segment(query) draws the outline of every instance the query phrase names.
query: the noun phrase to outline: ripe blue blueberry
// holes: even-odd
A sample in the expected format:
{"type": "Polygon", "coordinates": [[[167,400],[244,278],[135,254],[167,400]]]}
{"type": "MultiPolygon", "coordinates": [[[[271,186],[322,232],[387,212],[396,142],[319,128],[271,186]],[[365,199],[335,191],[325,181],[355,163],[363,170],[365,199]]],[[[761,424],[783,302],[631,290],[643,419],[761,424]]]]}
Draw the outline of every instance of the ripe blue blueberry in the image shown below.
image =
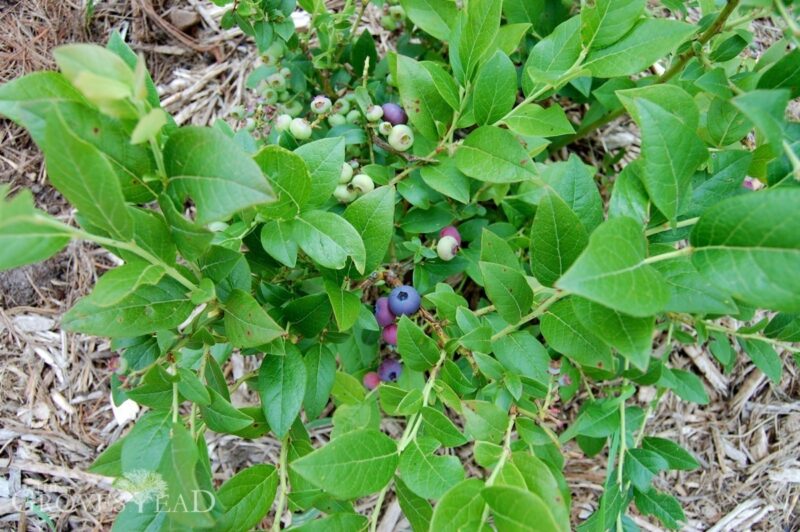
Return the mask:
{"type": "Polygon", "coordinates": [[[376,300],[375,307],[375,316],[379,326],[385,327],[395,322],[396,317],[389,308],[389,301],[387,297],[381,297],[376,300]]]}
{"type": "Polygon", "coordinates": [[[383,361],[378,369],[378,375],[381,381],[388,382],[395,382],[400,376],[402,372],[402,365],[398,360],[389,358],[383,361]]]}
{"type": "Polygon", "coordinates": [[[416,289],[411,286],[405,285],[394,288],[389,296],[388,301],[389,308],[393,314],[397,316],[404,315],[411,315],[418,311],[421,301],[420,296],[416,289]]]}
{"type": "Polygon", "coordinates": [[[406,124],[408,120],[407,114],[402,107],[395,103],[390,102],[382,105],[384,119],[393,125],[406,124]]]}

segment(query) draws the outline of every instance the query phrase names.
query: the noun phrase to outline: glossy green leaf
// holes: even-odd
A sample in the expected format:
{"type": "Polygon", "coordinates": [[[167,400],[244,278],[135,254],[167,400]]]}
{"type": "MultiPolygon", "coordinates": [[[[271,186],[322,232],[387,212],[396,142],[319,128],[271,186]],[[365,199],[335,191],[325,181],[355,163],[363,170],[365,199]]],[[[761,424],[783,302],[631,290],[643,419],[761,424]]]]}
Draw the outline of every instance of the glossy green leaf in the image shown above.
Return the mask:
{"type": "Polygon", "coordinates": [[[531,259],[531,270],[534,276],[544,285],[551,286],[566,272],[588,243],[588,238],[585,228],[577,216],[561,198],[554,193],[548,193],[540,200],[531,229],[530,239],[531,259]]]}
{"type": "Polygon", "coordinates": [[[408,115],[409,120],[420,133],[429,140],[436,141],[439,137],[439,124],[446,126],[452,118],[453,109],[441,95],[431,74],[423,65],[411,58],[403,55],[397,55],[397,72],[401,103],[408,115]]]}
{"type": "Polygon", "coordinates": [[[454,456],[442,456],[433,454],[439,447],[439,443],[431,438],[417,436],[406,448],[401,454],[399,462],[399,472],[405,483],[414,493],[426,499],[438,499],[450,488],[464,479],[464,470],[458,457],[454,456]]]}
{"type": "Polygon", "coordinates": [[[440,351],[435,340],[429,336],[417,325],[406,316],[402,316],[398,323],[398,344],[397,349],[404,362],[408,367],[417,371],[426,371],[435,365],[438,361],[440,357],[440,351]]]}
{"type": "Polygon", "coordinates": [[[568,300],[562,300],[551,306],[541,319],[541,330],[550,347],[563,354],[578,364],[607,370],[611,370],[613,366],[613,360],[610,350],[605,343],[589,331],[576,316],[572,303],[568,300]]]}
{"type": "Polygon", "coordinates": [[[479,530],[479,525],[481,521],[485,504],[481,494],[485,484],[478,479],[472,478],[462,481],[446,492],[436,505],[430,523],[430,530],[446,532],[456,532],[464,530],[479,530]]]}
{"type": "Polygon", "coordinates": [[[300,156],[306,164],[311,180],[310,190],[307,199],[308,206],[321,206],[330,198],[338,183],[345,157],[344,153],[345,143],[341,136],[327,139],[322,139],[306,143],[297,148],[294,153],[300,156]]]}
{"type": "Polygon", "coordinates": [[[600,49],[612,45],[628,33],[638,21],[644,11],[645,5],[645,0],[598,0],[592,4],[588,4],[581,9],[581,36],[583,45],[588,49],[600,49]]]}
{"type": "Polygon", "coordinates": [[[366,253],[364,243],[358,231],[346,220],[342,217],[326,211],[309,211],[301,214],[293,223],[293,235],[301,249],[320,265],[327,268],[336,269],[344,268],[348,257],[352,258],[357,270],[362,274],[365,269],[366,253]]]}
{"type": "Polygon", "coordinates": [[[520,532],[530,530],[532,523],[536,523],[536,529],[545,532],[557,532],[561,531],[547,505],[541,498],[527,490],[509,486],[492,486],[485,488],[482,492],[482,496],[492,511],[494,522],[499,532],[520,532]]]}
{"type": "Polygon", "coordinates": [[[446,41],[449,39],[452,25],[457,17],[458,11],[456,4],[453,0],[401,0],[401,4],[405,10],[406,14],[411,21],[423,30],[439,40],[446,41]]]}
{"type": "Polygon", "coordinates": [[[233,290],[225,304],[225,312],[224,321],[226,334],[231,343],[238,347],[254,347],[269,343],[284,334],[284,330],[273,320],[250,294],[237,288],[233,290]]]}
{"type": "Polygon", "coordinates": [[[258,211],[265,217],[283,220],[290,219],[298,215],[305,205],[311,192],[312,180],[303,158],[299,154],[291,152],[279,146],[273,145],[262,148],[253,158],[267,178],[273,190],[277,197],[275,201],[258,207],[258,211]]]}
{"type": "Polygon", "coordinates": [[[475,83],[472,101],[473,109],[473,115],[478,125],[491,124],[505,116],[511,109],[515,102],[517,81],[516,72],[514,65],[507,55],[498,50],[494,55],[487,60],[479,70],[475,83]]]}
{"type": "Polygon", "coordinates": [[[257,464],[241,471],[229,479],[221,486],[216,495],[226,510],[215,526],[221,530],[230,531],[251,529],[257,525],[269,511],[277,491],[278,483],[278,476],[274,467],[266,464],[257,464]]]}
{"type": "Polygon", "coordinates": [[[530,103],[516,107],[502,121],[515,133],[528,136],[551,137],[575,133],[574,129],[563,110],[558,104],[552,104],[546,108],[530,103]]]}
{"type": "Polygon", "coordinates": [[[266,418],[273,432],[280,438],[288,432],[298,415],[303,403],[307,378],[305,365],[300,351],[294,344],[286,343],[281,354],[266,354],[259,371],[259,391],[263,410],[266,418]]]}
{"type": "MultiPolygon", "coordinates": [[[[394,188],[387,186],[382,186],[360,197],[348,206],[343,215],[344,219],[348,221],[360,236],[365,250],[365,256],[362,267],[359,271],[366,274],[372,272],[382,263],[385,256],[394,231],[394,211],[395,197],[394,188]]],[[[358,268],[357,249],[356,253],[352,258],[358,268]]]]}
{"type": "Polygon", "coordinates": [[[508,131],[492,126],[482,126],[470,133],[456,152],[455,160],[458,169],[468,176],[490,183],[509,183],[532,180],[535,175],[534,167],[530,157],[517,139],[508,131]]]}

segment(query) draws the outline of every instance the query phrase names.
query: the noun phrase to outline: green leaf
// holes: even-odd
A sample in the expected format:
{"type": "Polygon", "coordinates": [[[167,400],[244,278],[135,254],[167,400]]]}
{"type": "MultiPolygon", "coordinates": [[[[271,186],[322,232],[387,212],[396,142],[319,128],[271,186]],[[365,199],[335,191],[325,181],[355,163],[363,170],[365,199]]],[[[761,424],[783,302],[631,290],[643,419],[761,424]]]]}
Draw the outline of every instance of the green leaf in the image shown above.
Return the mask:
{"type": "Polygon", "coordinates": [[[140,261],[127,263],[104,274],[98,280],[92,292],[91,298],[93,303],[98,306],[111,306],[133,293],[141,286],[157,284],[165,274],[163,267],[140,261]]]}
{"type": "Polygon", "coordinates": [[[121,459],[121,455],[124,442],[123,437],[110,445],[95,459],[89,468],[89,472],[99,475],[111,477],[122,477],[123,473],[121,459]]]}
{"type": "Polygon", "coordinates": [[[575,315],[574,307],[569,299],[555,302],[541,318],[541,331],[549,346],[579,364],[586,366],[594,367],[610,371],[613,367],[613,360],[609,348],[598,338],[587,329],[575,315]]]}
{"type": "Polygon", "coordinates": [[[300,350],[293,344],[285,342],[283,354],[266,354],[259,371],[259,392],[266,419],[275,434],[280,438],[286,435],[300,412],[305,394],[305,389],[307,378],[305,365],[300,350]]]}
{"type": "Polygon", "coordinates": [[[605,438],[619,430],[619,400],[615,398],[613,399],[603,399],[586,403],[584,408],[582,408],[578,417],[570,427],[559,436],[560,442],[565,442],[578,435],[593,438],[605,438]]]}
{"type": "Polygon", "coordinates": [[[686,124],[685,117],[677,115],[645,98],[623,99],[623,103],[633,116],[642,131],[642,181],[652,201],[665,216],[672,222],[686,209],[686,204],[690,199],[689,195],[691,179],[695,171],[708,157],[707,150],[691,126],[686,124]]]}
{"type": "Polygon", "coordinates": [[[516,331],[492,341],[491,347],[497,359],[505,369],[517,375],[531,379],[545,385],[549,380],[549,371],[550,358],[545,347],[541,344],[537,338],[527,331],[516,331]]]}
{"type": "Polygon", "coordinates": [[[398,344],[397,349],[402,358],[403,362],[410,368],[416,371],[425,371],[433,367],[438,361],[440,357],[440,353],[436,341],[426,334],[412,321],[406,316],[402,316],[398,323],[398,344]]]}
{"type": "Polygon", "coordinates": [[[368,526],[368,522],[367,518],[358,514],[341,512],[343,513],[334,513],[323,518],[310,521],[296,528],[292,527],[291,530],[299,532],[339,532],[362,531],[366,530],[368,526]]]}
{"type": "Polygon", "coordinates": [[[225,513],[221,516],[214,528],[225,531],[248,530],[256,526],[268,512],[275,497],[278,485],[278,477],[274,467],[266,464],[257,464],[241,471],[229,479],[221,486],[216,495],[219,501],[226,509],[225,513]]]}
{"type": "Polygon", "coordinates": [[[408,488],[418,495],[426,499],[438,499],[454,485],[464,480],[464,470],[458,457],[454,456],[442,456],[433,454],[439,447],[439,443],[431,438],[420,436],[412,440],[400,456],[399,465],[399,472],[408,488]]]}
{"type": "Polygon", "coordinates": [[[514,107],[516,108],[502,121],[514,132],[521,135],[530,136],[551,137],[570,134],[574,133],[574,129],[561,106],[555,103],[546,108],[532,103],[514,107]]]}
{"type": "Polygon", "coordinates": [[[630,316],[578,297],[571,298],[575,314],[586,328],[608,345],[616,350],[636,367],[643,371],[647,370],[652,349],[654,326],[654,317],[639,318],[630,316]]]}
{"type": "Polygon", "coordinates": [[[207,390],[210,396],[211,402],[206,406],[200,406],[202,417],[209,429],[221,433],[234,433],[246,428],[253,424],[254,419],[236,408],[224,397],[214,389],[210,387],[207,390]]]}
{"type": "MultiPolygon", "coordinates": [[[[603,220],[603,202],[594,178],[595,169],[584,163],[573,153],[566,162],[550,163],[542,174],[542,180],[555,190],[558,194],[577,215],[586,228],[588,232],[592,232],[603,220]]],[[[541,187],[538,193],[543,194],[546,189],[541,187]]]]}
{"type": "Polygon", "coordinates": [[[470,478],[459,483],[446,492],[436,505],[430,523],[430,529],[439,532],[456,532],[470,530],[479,530],[485,504],[481,494],[485,484],[480,479],[470,478]]]}
{"type": "Polygon", "coordinates": [[[6,270],[42,261],[52,256],[66,246],[70,239],[69,230],[66,226],[62,226],[47,214],[35,208],[32,195],[29,190],[24,190],[9,199],[7,195],[9,190],[8,185],[0,185],[0,248],[3,252],[0,256],[0,270],[6,270]],[[47,225],[42,224],[46,221],[47,225]]]}
{"type": "Polygon", "coordinates": [[[716,288],[708,279],[700,274],[694,266],[690,258],[686,257],[680,257],[670,260],[657,262],[652,265],[662,276],[667,285],[669,293],[669,299],[663,311],[676,312],[683,312],[693,314],[721,314],[736,313],[738,309],[733,300],[727,292],[716,288]]]}
{"type": "Polygon", "coordinates": [[[709,400],[708,396],[702,381],[697,375],[688,371],[676,369],[672,369],[664,367],[661,374],[658,384],[672,390],[682,399],[703,405],[708,404],[709,400]]]}
{"type": "Polygon", "coordinates": [[[400,478],[395,478],[395,489],[402,512],[412,526],[413,532],[428,532],[433,510],[427,500],[420,497],[410,490],[400,478]]]}
{"type": "Polygon", "coordinates": [[[784,55],[761,74],[757,86],[758,89],[787,89],[791,90],[790,98],[797,98],[800,94],[800,49],[796,48],[784,55]]]}
{"type": "Polygon", "coordinates": [[[322,139],[303,144],[293,152],[302,157],[307,167],[311,180],[311,186],[307,199],[307,204],[316,207],[323,205],[331,196],[337,185],[345,158],[345,141],[342,137],[322,139]]]}
{"type": "Polygon", "coordinates": [[[738,141],[745,137],[753,127],[753,123],[733,105],[727,100],[721,98],[715,97],[710,102],[706,120],[707,124],[708,133],[711,140],[718,147],[726,146],[738,141]]]}
{"type": "Polygon", "coordinates": [[[326,491],[338,499],[351,499],[375,493],[387,485],[393,476],[398,462],[398,458],[396,442],[379,431],[367,429],[347,433],[333,440],[326,445],[290,464],[293,470],[316,486],[326,491]]]}
{"type": "Polygon", "coordinates": [[[510,324],[517,324],[522,317],[528,314],[533,304],[533,292],[524,275],[506,265],[484,262],[480,262],[479,265],[485,288],[488,297],[495,306],[499,315],[510,324]]]}
{"type": "Polygon", "coordinates": [[[441,41],[446,41],[450,38],[451,26],[456,19],[458,14],[458,10],[456,4],[453,0],[401,0],[401,3],[408,17],[413,23],[432,36],[441,41]]]}
{"type": "Polygon", "coordinates": [[[422,64],[411,58],[403,55],[397,55],[397,76],[401,103],[405,110],[412,125],[426,138],[433,141],[437,141],[440,134],[439,130],[440,126],[447,126],[453,117],[453,109],[442,96],[439,91],[432,75],[422,64]]]}
{"type": "Polygon", "coordinates": [[[652,478],[661,471],[666,470],[669,466],[668,462],[659,454],[656,452],[644,449],[633,448],[626,451],[624,465],[624,474],[631,483],[639,490],[645,491],[649,489],[652,478]]]}
{"type": "Polygon", "coordinates": [[[478,125],[491,124],[505,116],[513,107],[516,97],[517,77],[513,62],[502,51],[498,51],[484,63],[478,73],[475,83],[472,101],[474,118],[478,125]]]}
{"type": "Polygon", "coordinates": [[[322,267],[334,269],[341,269],[345,267],[347,258],[352,256],[356,269],[362,274],[365,270],[366,253],[364,243],[358,231],[346,220],[342,217],[326,211],[309,211],[301,214],[293,223],[293,231],[294,237],[301,249],[322,267]]]}
{"type": "Polygon", "coordinates": [[[775,384],[780,384],[783,364],[780,357],[775,350],[769,343],[759,340],[748,340],[739,338],[739,342],[747,355],[760,370],[775,384]]]}
{"type": "Polygon", "coordinates": [[[455,161],[459,170],[468,176],[484,182],[495,183],[509,183],[532,180],[535,176],[535,169],[531,159],[516,137],[508,131],[492,126],[482,126],[471,132],[458,149],[455,156],[455,161]]]}
{"type": "Polygon", "coordinates": [[[257,209],[264,217],[282,220],[292,219],[300,213],[306,203],[311,190],[312,180],[303,158],[299,154],[291,152],[277,145],[270,145],[262,148],[253,158],[269,181],[277,197],[276,201],[261,206],[257,209]]]}
{"type": "Polygon", "coordinates": [[[511,486],[493,486],[485,488],[482,492],[482,496],[491,509],[494,516],[495,525],[499,532],[520,532],[530,530],[532,523],[536,523],[536,529],[545,532],[559,532],[560,529],[548,507],[542,499],[529,491],[511,486]]]}
{"type": "Polygon", "coordinates": [[[554,471],[540,459],[526,452],[519,451],[512,454],[511,463],[521,475],[527,488],[546,503],[557,525],[562,532],[568,532],[570,528],[570,515],[569,510],[570,502],[568,489],[562,490],[561,486],[566,484],[562,476],[559,482],[554,471]]]}
{"type": "Polygon", "coordinates": [[[262,226],[260,237],[261,244],[265,251],[272,257],[281,263],[291,268],[295,267],[297,258],[298,246],[292,237],[292,224],[278,220],[270,220],[262,226]]]}
{"type": "Polygon", "coordinates": [[[237,212],[248,207],[274,201],[275,197],[269,184],[256,163],[243,152],[233,140],[214,128],[184,127],[171,134],[164,148],[164,159],[169,182],[168,191],[180,199],[191,197],[197,208],[197,223],[203,225],[216,221],[225,221],[237,212]]]}
{"type": "Polygon", "coordinates": [[[169,374],[161,366],[157,365],[151,368],[144,376],[140,385],[126,392],[127,397],[142,405],[155,409],[168,409],[172,407],[173,391],[173,377],[169,374]]]}
{"type": "Polygon", "coordinates": [[[250,294],[237,288],[233,290],[225,303],[225,313],[224,317],[225,331],[230,342],[236,347],[254,347],[267,344],[284,334],[284,330],[274,321],[250,294]]]}
{"type": "Polygon", "coordinates": [[[361,306],[360,297],[356,294],[342,289],[338,283],[326,279],[324,282],[325,291],[330,301],[339,331],[344,331],[349,329],[354,325],[358,318],[361,306]]]}
{"type": "Polygon", "coordinates": [[[467,439],[446,415],[439,411],[431,407],[426,407],[421,409],[422,422],[426,435],[432,436],[446,447],[456,447],[466,443],[467,439]]]}
{"type": "Polygon", "coordinates": [[[120,457],[122,472],[129,473],[138,469],[142,469],[150,471],[155,471],[166,452],[170,440],[171,418],[171,411],[149,411],[137,420],[130,432],[124,438],[120,457]]]}
{"type": "Polygon", "coordinates": [[[420,175],[423,181],[434,190],[464,204],[468,204],[470,200],[470,179],[459,170],[454,159],[447,154],[443,153],[436,156],[438,164],[425,165],[420,170],[420,175]]]}
{"type": "Polygon", "coordinates": [[[133,235],[133,221],[127,208],[120,183],[108,158],[97,148],[77,135],[67,124],[61,113],[57,110],[48,117],[45,132],[45,160],[50,181],[64,196],[89,222],[121,240],[130,240],[133,235]]]}
{"type": "Polygon", "coordinates": [[[787,313],[778,313],[772,318],[767,326],[764,330],[764,335],[768,337],[787,342],[800,342],[800,315],[787,313]]]}
{"type": "Polygon", "coordinates": [[[188,260],[194,261],[207,252],[211,244],[214,234],[206,229],[188,220],[179,213],[171,199],[166,194],[162,194],[158,200],[161,211],[165,218],[171,235],[174,242],[182,256],[188,260]]]}
{"type": "Polygon", "coordinates": [[[734,98],[731,103],[739,109],[756,127],[765,138],[767,143],[777,147],[782,145],[785,122],[784,115],[791,93],[787,90],[756,90],[744,93],[734,98]]]}
{"type": "Polygon", "coordinates": [[[532,226],[530,235],[531,265],[531,270],[534,276],[544,285],[551,286],[566,272],[588,243],[587,233],[579,218],[557,194],[549,192],[540,199],[532,226]]]}
{"type": "MultiPolygon", "coordinates": [[[[363,266],[359,271],[363,273],[369,273],[375,270],[382,263],[388,249],[394,230],[394,209],[395,199],[394,188],[387,186],[382,186],[358,198],[348,206],[343,215],[344,219],[349,222],[360,236],[365,250],[365,258],[363,262],[363,266]]],[[[358,268],[358,262],[354,256],[354,261],[358,268]]]]}
{"type": "Polygon", "coordinates": [[[493,403],[479,400],[472,400],[470,401],[464,401],[463,415],[465,420],[465,431],[473,440],[483,440],[493,443],[498,443],[502,440],[508,421],[508,417],[507,412],[493,403]]]}
{"type": "Polygon", "coordinates": [[[593,4],[589,4],[581,10],[581,34],[583,46],[588,49],[600,49],[615,43],[630,31],[644,12],[645,0],[598,0],[593,4]]]}
{"type": "Polygon", "coordinates": [[[532,26],[530,23],[515,23],[513,24],[505,24],[500,27],[493,47],[498,49],[507,55],[511,55],[516,51],[525,35],[532,26]]]}
{"type": "Polygon", "coordinates": [[[516,254],[507,240],[491,230],[484,227],[481,233],[480,248],[480,261],[505,265],[521,273],[523,272],[516,254]]]}
{"type": "Polygon", "coordinates": [[[304,361],[306,373],[306,382],[303,401],[303,405],[308,419],[316,419],[327,404],[333,387],[336,373],[336,358],[329,348],[323,344],[314,344],[304,356],[304,361]]]}
{"type": "Polygon", "coordinates": [[[178,382],[178,387],[180,394],[188,400],[200,405],[205,405],[210,404],[211,400],[210,394],[204,385],[193,371],[185,368],[178,368],[177,372],[180,379],[178,382]]]}
{"type": "MultiPolygon", "coordinates": [[[[529,54],[523,70],[522,85],[524,92],[528,95],[548,89],[577,62],[581,52],[580,27],[580,16],[574,16],[559,24],[550,34],[536,44],[529,54]]],[[[537,2],[529,2],[529,0],[515,0],[515,2],[526,3],[529,9],[535,10],[537,2]]],[[[539,13],[530,13],[535,27],[540,18],[539,13]]]]}
{"type": "Polygon", "coordinates": [[[558,287],[609,307],[636,317],[646,317],[661,311],[667,303],[669,295],[664,282],[659,273],[645,262],[647,250],[647,243],[641,227],[632,219],[625,217],[611,219],[603,223],[590,237],[588,246],[571,267],[557,283],[558,287]]]}
{"type": "Polygon", "coordinates": [[[666,462],[669,469],[689,471],[696,469],[700,466],[699,462],[687,451],[679,445],[671,440],[655,437],[645,437],[642,441],[642,448],[659,454],[666,462]]]}
{"type": "Polygon", "coordinates": [[[685,521],[685,516],[679,502],[675,498],[668,494],[657,491],[654,487],[646,491],[634,490],[634,498],[636,506],[642,514],[655,516],[667,527],[671,529],[676,529],[680,528],[679,521],[685,521]]]}
{"type": "Polygon", "coordinates": [[[797,208],[800,201],[800,189],[780,189],[750,193],[727,199],[708,209],[695,226],[689,238],[694,250],[691,256],[694,265],[714,286],[753,306],[788,312],[800,312],[800,278],[794,272],[800,271],[800,213],[797,208]]]}
{"type": "Polygon", "coordinates": [[[494,42],[500,26],[502,4],[502,0],[474,0],[468,4],[464,13],[466,17],[458,43],[458,54],[466,78],[470,79],[482,61],[495,51],[490,47],[494,42]]]}
{"type": "Polygon", "coordinates": [[[165,277],[157,285],[142,285],[133,293],[109,307],[102,307],[93,302],[91,295],[81,299],[65,315],[61,324],[66,330],[84,333],[89,335],[116,338],[133,337],[151,333],[160,330],[175,328],[187,318],[194,307],[186,295],[186,289],[176,281],[165,277]]]}
{"type": "Polygon", "coordinates": [[[503,12],[510,23],[530,23],[533,28],[533,32],[537,35],[547,35],[551,34],[556,26],[569,16],[569,7],[561,2],[544,0],[504,0],[503,5],[503,12]]]}
{"type": "Polygon", "coordinates": [[[646,69],[667,53],[673,50],[696,31],[696,27],[680,21],[656,18],[648,18],[643,20],[621,39],[609,47],[591,50],[582,66],[589,69],[594,77],[607,78],[632,75],[646,69]]]}
{"type": "Polygon", "coordinates": [[[327,325],[330,320],[332,309],[327,294],[319,293],[305,296],[295,299],[285,306],[283,310],[283,316],[291,325],[292,330],[307,337],[313,337],[320,333],[327,325]]]}

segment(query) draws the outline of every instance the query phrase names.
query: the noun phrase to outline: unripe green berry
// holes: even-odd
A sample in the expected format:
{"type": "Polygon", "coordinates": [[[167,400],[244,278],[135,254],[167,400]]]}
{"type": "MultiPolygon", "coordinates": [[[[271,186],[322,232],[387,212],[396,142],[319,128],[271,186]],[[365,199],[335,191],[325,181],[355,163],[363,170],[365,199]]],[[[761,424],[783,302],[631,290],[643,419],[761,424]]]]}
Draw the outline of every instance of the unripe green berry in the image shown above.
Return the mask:
{"type": "Polygon", "coordinates": [[[389,7],[389,13],[391,17],[398,21],[402,21],[405,17],[405,12],[402,6],[398,5],[389,7]]]}
{"type": "Polygon", "coordinates": [[[338,114],[347,115],[351,108],[350,103],[347,99],[339,98],[333,106],[333,112],[338,114]]]}
{"type": "Polygon", "coordinates": [[[335,188],[333,195],[339,202],[344,203],[349,203],[353,201],[357,197],[357,193],[353,190],[347,185],[340,184],[335,188]]]}
{"type": "Polygon", "coordinates": [[[278,91],[278,98],[280,102],[285,102],[289,100],[291,96],[288,91],[283,90],[285,91],[278,91]]]}
{"type": "Polygon", "coordinates": [[[245,117],[245,110],[244,106],[240,105],[235,105],[237,106],[232,107],[230,113],[232,116],[238,119],[241,119],[245,117]]]}
{"type": "Polygon", "coordinates": [[[263,103],[270,105],[274,105],[278,100],[278,93],[275,89],[265,86],[262,91],[263,103]]]}
{"type": "Polygon", "coordinates": [[[392,16],[388,15],[383,15],[380,20],[380,23],[383,28],[389,31],[394,31],[397,27],[397,22],[392,16]]]}
{"type": "Polygon", "coordinates": [[[362,122],[362,118],[361,113],[357,110],[351,110],[346,116],[347,122],[351,124],[359,124],[362,122]]]}
{"type": "Polygon", "coordinates": [[[404,124],[398,124],[393,127],[388,137],[388,141],[392,148],[398,151],[403,152],[411,148],[414,142],[414,135],[410,127],[404,124]]]}
{"type": "Polygon", "coordinates": [[[459,250],[459,245],[457,240],[452,236],[447,235],[440,238],[437,244],[437,253],[440,259],[445,261],[449,261],[453,259],[459,250]]]}
{"type": "Polygon", "coordinates": [[[302,113],[303,109],[302,105],[299,101],[295,100],[288,103],[282,105],[281,107],[285,113],[293,117],[296,117],[302,113]]]}
{"type": "Polygon", "coordinates": [[[375,188],[373,180],[367,175],[362,173],[363,174],[358,174],[353,177],[350,186],[357,190],[361,194],[365,194],[371,192],[375,188]]]}
{"type": "Polygon", "coordinates": [[[296,139],[303,140],[307,139],[311,137],[312,131],[311,127],[307,120],[303,118],[294,118],[291,122],[289,128],[290,132],[296,139]]]}
{"type": "Polygon", "coordinates": [[[251,132],[255,129],[256,125],[255,120],[252,118],[247,118],[246,122],[245,127],[246,130],[251,132]]]}
{"type": "Polygon", "coordinates": [[[285,67],[284,67],[279,70],[279,72],[285,79],[291,78],[292,74],[292,72],[289,68],[285,67]]]}
{"type": "Polygon", "coordinates": [[[274,41],[268,48],[265,53],[270,54],[279,59],[283,57],[285,52],[284,45],[279,41],[274,41]]]}
{"type": "Polygon", "coordinates": [[[348,163],[343,163],[340,175],[339,182],[341,184],[348,184],[352,180],[354,172],[352,166],[348,163]]]}
{"type": "Polygon", "coordinates": [[[266,66],[276,66],[280,58],[276,55],[267,51],[261,57],[262,63],[266,66]]]}
{"type": "Polygon", "coordinates": [[[346,124],[346,119],[344,115],[338,114],[333,114],[328,117],[328,122],[331,127],[333,127],[341,125],[346,124]]]}
{"type": "Polygon", "coordinates": [[[292,121],[292,117],[287,114],[281,114],[276,118],[275,125],[275,129],[282,132],[288,129],[292,121]]]}
{"type": "Polygon", "coordinates": [[[381,106],[375,105],[371,105],[368,109],[365,116],[366,116],[367,120],[371,122],[375,122],[379,120],[383,117],[383,110],[381,106]]]}
{"type": "Polygon", "coordinates": [[[280,91],[285,90],[286,86],[286,79],[282,75],[278,73],[274,73],[267,77],[266,80],[267,84],[274,89],[280,91]]]}
{"type": "Polygon", "coordinates": [[[327,112],[331,109],[332,105],[331,100],[324,96],[320,95],[315,97],[312,101],[310,106],[312,111],[316,114],[322,114],[327,112]]]}
{"type": "Polygon", "coordinates": [[[356,96],[354,92],[347,92],[342,98],[347,101],[351,103],[355,102],[356,100],[356,96]]]}
{"type": "Polygon", "coordinates": [[[379,125],[378,130],[380,134],[384,136],[388,136],[391,132],[393,127],[391,123],[386,121],[384,121],[379,125]]]}

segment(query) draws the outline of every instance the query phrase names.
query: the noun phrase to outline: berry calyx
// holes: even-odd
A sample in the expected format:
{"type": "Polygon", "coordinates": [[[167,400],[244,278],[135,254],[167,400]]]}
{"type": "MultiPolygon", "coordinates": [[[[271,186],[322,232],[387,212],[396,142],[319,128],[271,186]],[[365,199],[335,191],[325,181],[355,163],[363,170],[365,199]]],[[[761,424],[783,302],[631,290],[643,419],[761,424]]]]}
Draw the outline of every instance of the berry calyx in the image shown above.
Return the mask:
{"type": "Polygon", "coordinates": [[[398,360],[389,358],[383,361],[379,367],[378,372],[377,372],[381,381],[386,382],[396,382],[402,373],[402,365],[398,360]]]}
{"type": "Polygon", "coordinates": [[[376,388],[380,384],[381,380],[377,372],[369,372],[364,375],[362,380],[363,384],[368,390],[372,390],[376,388]]]}
{"type": "Polygon", "coordinates": [[[383,118],[393,125],[406,124],[408,120],[407,114],[402,107],[395,103],[388,102],[382,105],[383,114],[383,118]]]}
{"type": "Polygon", "coordinates": [[[332,105],[331,101],[329,98],[320,95],[315,97],[312,101],[310,106],[312,111],[316,114],[322,114],[327,112],[331,109],[332,105]]]}
{"type": "Polygon", "coordinates": [[[396,317],[390,310],[388,305],[389,301],[387,297],[381,297],[376,300],[375,307],[375,315],[378,326],[385,327],[395,323],[396,317]]]}
{"type": "Polygon", "coordinates": [[[458,252],[459,248],[459,242],[452,236],[446,235],[440,239],[437,244],[437,253],[440,259],[447,261],[452,260],[458,252]]]}
{"type": "Polygon", "coordinates": [[[388,141],[391,147],[398,151],[403,152],[411,148],[414,142],[414,135],[411,129],[406,125],[400,124],[394,126],[388,137],[388,141]]]}
{"type": "Polygon", "coordinates": [[[267,85],[278,91],[282,91],[286,89],[286,78],[279,73],[274,73],[267,77],[266,80],[267,85]]]}
{"type": "Polygon", "coordinates": [[[353,201],[358,196],[357,192],[347,185],[343,184],[339,184],[335,189],[333,193],[334,197],[341,203],[349,203],[353,201]]]}
{"type": "Polygon", "coordinates": [[[387,121],[382,121],[378,128],[379,133],[384,136],[388,136],[391,132],[393,127],[391,123],[387,121]]]}
{"type": "Polygon", "coordinates": [[[450,236],[456,239],[458,245],[461,246],[462,238],[458,230],[455,226],[448,226],[439,231],[439,237],[441,238],[446,236],[450,236]]]}
{"type": "Polygon", "coordinates": [[[285,131],[289,128],[292,121],[292,117],[287,114],[280,114],[276,119],[275,124],[275,128],[279,131],[285,131]]]}
{"type": "Polygon", "coordinates": [[[364,174],[358,174],[351,180],[351,186],[355,189],[361,194],[365,194],[370,192],[374,190],[375,186],[373,181],[368,175],[364,174]]]}
{"type": "Polygon", "coordinates": [[[348,163],[343,163],[340,175],[339,182],[341,184],[348,184],[352,180],[354,171],[352,166],[348,163]]]}
{"type": "Polygon", "coordinates": [[[411,315],[418,311],[421,303],[421,299],[419,294],[416,289],[411,286],[403,285],[393,289],[389,296],[389,308],[393,314],[397,316],[404,315],[411,315]]]}
{"type": "Polygon", "coordinates": [[[382,337],[383,341],[390,345],[397,345],[397,340],[398,328],[396,324],[392,323],[393,324],[388,325],[382,329],[382,337]]]}
{"type": "Polygon", "coordinates": [[[290,132],[296,139],[303,140],[310,138],[312,133],[312,129],[308,121],[303,118],[294,118],[291,122],[289,128],[290,132]]]}

